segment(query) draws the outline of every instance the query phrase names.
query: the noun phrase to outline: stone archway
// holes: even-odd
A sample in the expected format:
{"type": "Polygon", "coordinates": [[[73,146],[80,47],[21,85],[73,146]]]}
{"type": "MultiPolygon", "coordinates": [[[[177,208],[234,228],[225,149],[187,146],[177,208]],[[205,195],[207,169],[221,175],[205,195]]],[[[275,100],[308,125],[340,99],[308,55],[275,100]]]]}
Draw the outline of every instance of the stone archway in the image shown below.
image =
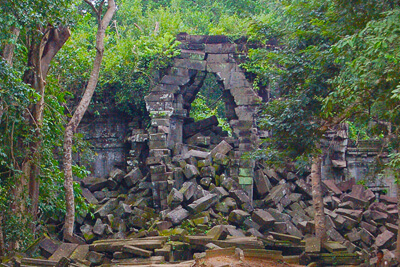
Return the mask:
{"type": "MultiPolygon", "coordinates": [[[[161,78],[160,83],[156,85],[145,99],[147,108],[152,118],[152,126],[163,126],[168,128],[167,147],[173,149],[174,145],[178,143],[182,143],[182,127],[183,119],[188,117],[188,111],[196,95],[202,86],[207,73],[212,73],[216,75],[224,92],[224,100],[226,105],[227,117],[236,135],[240,137],[241,130],[250,130],[253,126],[255,111],[261,100],[253,89],[251,83],[247,81],[243,70],[239,68],[238,64],[235,59],[238,54],[238,49],[236,43],[231,43],[226,36],[204,36],[180,34],[177,39],[182,42],[181,47],[181,55],[174,60],[174,65],[169,69],[168,74],[161,78]]],[[[249,143],[242,139],[240,143],[243,144],[249,143]]]]}
{"type": "MultiPolygon", "coordinates": [[[[174,61],[173,66],[169,68],[168,72],[152,90],[149,95],[145,97],[146,105],[151,117],[151,127],[149,131],[149,141],[150,155],[157,153],[180,153],[177,147],[183,142],[188,130],[184,130],[184,124],[188,118],[191,104],[202,86],[207,73],[216,74],[218,84],[223,91],[223,99],[225,103],[226,116],[232,129],[236,141],[235,154],[239,162],[236,174],[232,173],[231,176],[235,176],[244,189],[251,195],[252,191],[252,181],[254,174],[254,164],[240,159],[241,154],[252,150],[257,147],[258,140],[254,122],[254,115],[261,99],[253,89],[252,84],[246,79],[244,71],[240,68],[237,59],[240,55],[238,45],[232,42],[225,36],[213,36],[191,35],[183,33],[176,37],[181,43],[181,54],[174,61]]],[[[167,193],[159,192],[156,197],[160,199],[162,205],[167,193]]],[[[151,177],[155,187],[165,188],[167,185],[157,185],[158,179],[151,177]]]]}

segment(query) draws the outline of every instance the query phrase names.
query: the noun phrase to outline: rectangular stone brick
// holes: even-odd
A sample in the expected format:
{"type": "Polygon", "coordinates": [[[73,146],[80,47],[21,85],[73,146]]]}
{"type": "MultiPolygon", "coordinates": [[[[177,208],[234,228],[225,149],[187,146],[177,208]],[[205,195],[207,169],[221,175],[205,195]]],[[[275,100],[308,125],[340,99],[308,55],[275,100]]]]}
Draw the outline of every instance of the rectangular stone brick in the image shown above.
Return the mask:
{"type": "Polygon", "coordinates": [[[204,71],[206,70],[206,61],[193,60],[183,59],[174,59],[174,66],[177,67],[185,68],[190,69],[204,71]]]}
{"type": "Polygon", "coordinates": [[[225,43],[223,44],[206,44],[205,48],[205,52],[208,53],[212,54],[229,53],[235,53],[236,51],[237,45],[232,43],[225,43]]]}
{"type": "Polygon", "coordinates": [[[200,61],[205,59],[205,52],[199,51],[188,50],[183,49],[182,48],[181,53],[177,58],[184,59],[201,60],[200,61]]]}
{"type": "Polygon", "coordinates": [[[211,64],[218,63],[229,63],[230,61],[230,59],[229,54],[209,54],[207,57],[207,61],[208,65],[210,62],[211,64]]]}

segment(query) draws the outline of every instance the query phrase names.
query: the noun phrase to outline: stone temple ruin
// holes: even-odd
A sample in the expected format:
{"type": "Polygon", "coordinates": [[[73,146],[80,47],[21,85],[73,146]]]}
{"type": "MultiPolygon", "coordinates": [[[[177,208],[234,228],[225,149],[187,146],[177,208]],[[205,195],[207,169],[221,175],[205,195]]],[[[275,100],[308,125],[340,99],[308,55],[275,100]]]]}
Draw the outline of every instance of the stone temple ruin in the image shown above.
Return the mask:
{"type": "Polygon", "coordinates": [[[254,164],[253,160],[242,160],[241,155],[256,148],[258,139],[254,121],[254,115],[261,100],[253,89],[251,84],[246,78],[243,70],[239,66],[235,58],[238,56],[238,45],[230,42],[226,36],[197,36],[182,34],[177,37],[182,43],[180,56],[174,60],[174,64],[169,71],[145,98],[147,108],[151,117],[151,126],[147,133],[134,135],[131,139],[137,149],[133,154],[137,156],[131,162],[139,162],[140,154],[143,150],[142,142],[148,142],[149,150],[149,156],[146,161],[146,165],[150,167],[150,177],[155,189],[153,193],[155,205],[163,210],[167,208],[168,182],[173,183],[173,187],[180,189],[184,181],[183,174],[187,178],[196,177],[198,171],[208,174],[202,178],[210,178],[213,184],[216,174],[224,173],[239,183],[251,198],[253,189],[254,164]],[[223,99],[225,103],[226,116],[233,130],[234,137],[228,137],[218,125],[218,119],[214,116],[202,121],[196,122],[188,116],[192,103],[202,86],[207,74],[215,74],[218,80],[218,85],[223,92],[223,99]],[[206,161],[206,165],[199,171],[196,164],[185,164],[181,167],[167,168],[172,159],[178,163],[190,158],[206,161]],[[225,166],[223,170],[216,170],[211,164],[211,159],[219,161],[226,161],[229,166],[225,166]],[[229,159],[236,159],[229,162],[226,158],[229,152],[229,159]]]}
{"type": "MultiPolygon", "coordinates": [[[[255,125],[255,115],[261,100],[239,66],[244,45],[234,43],[224,36],[200,36],[179,34],[177,38],[181,43],[181,54],[144,99],[151,118],[150,128],[139,127],[139,123],[126,120],[118,114],[112,114],[102,119],[92,120],[87,116],[81,129],[93,144],[98,155],[92,169],[93,176],[81,181],[82,194],[93,207],[93,218],[88,214],[80,214],[75,221],[78,244],[58,243],[46,238],[38,243],[41,255],[48,260],[22,259],[22,263],[34,266],[115,266],[135,264],[148,267],[158,263],[187,261],[182,265],[168,266],[193,266],[193,258],[209,258],[217,255],[234,256],[242,260],[247,258],[270,259],[303,264],[314,262],[321,266],[359,265],[377,249],[383,249],[388,256],[394,249],[397,231],[396,222],[398,215],[396,198],[382,194],[376,203],[377,196],[374,191],[356,183],[356,179],[366,176],[371,160],[378,150],[371,144],[355,147],[350,144],[345,127],[328,133],[322,144],[331,148],[323,161],[322,173],[328,179],[323,181],[323,191],[327,230],[329,242],[322,243],[314,237],[314,213],[309,177],[298,176],[293,169],[271,169],[259,161],[241,156],[258,148],[262,136],[255,125]],[[230,136],[219,127],[215,116],[196,122],[189,116],[191,105],[208,75],[215,75],[225,104],[226,116],[234,133],[230,136]]],[[[59,226],[55,223],[53,235],[57,235],[59,226]]]]}

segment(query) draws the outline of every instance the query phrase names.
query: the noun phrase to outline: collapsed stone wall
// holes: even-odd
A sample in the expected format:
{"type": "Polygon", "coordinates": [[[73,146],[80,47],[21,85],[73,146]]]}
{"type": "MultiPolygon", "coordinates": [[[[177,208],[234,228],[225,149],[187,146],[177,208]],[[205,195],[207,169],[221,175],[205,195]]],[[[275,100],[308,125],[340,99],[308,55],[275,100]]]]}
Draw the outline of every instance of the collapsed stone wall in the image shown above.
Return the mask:
{"type": "Polygon", "coordinates": [[[378,154],[380,159],[380,164],[388,162],[388,158],[387,153],[382,146],[382,142],[378,140],[359,140],[356,142],[348,138],[348,124],[342,124],[326,132],[325,137],[321,142],[324,153],[321,171],[322,178],[328,180],[332,179],[339,183],[353,179],[357,183],[361,183],[369,187],[372,191],[378,195],[384,194],[393,197],[397,197],[397,187],[394,182],[395,180],[394,175],[389,170],[385,170],[383,174],[379,168],[377,160],[378,154]]]}

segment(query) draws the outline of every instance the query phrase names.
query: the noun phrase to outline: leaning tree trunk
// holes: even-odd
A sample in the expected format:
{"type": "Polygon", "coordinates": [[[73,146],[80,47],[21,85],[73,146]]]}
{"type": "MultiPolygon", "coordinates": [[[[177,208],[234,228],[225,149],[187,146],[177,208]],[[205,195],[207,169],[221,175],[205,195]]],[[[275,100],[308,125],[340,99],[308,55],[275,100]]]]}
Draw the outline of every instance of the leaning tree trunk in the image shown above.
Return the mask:
{"type": "MultiPolygon", "coordinates": [[[[73,136],[90,103],[92,97],[97,84],[102,60],[104,51],[104,42],[105,32],[116,10],[116,6],[114,0],[108,0],[108,9],[102,20],[101,17],[101,8],[98,11],[89,0],[85,0],[93,9],[96,12],[98,21],[98,28],[96,38],[96,55],[88,83],[84,94],[80,102],[71,119],[66,127],[64,135],[64,154],[63,158],[64,164],[64,175],[65,183],[64,181],[66,204],[66,212],[64,230],[64,238],[71,237],[73,236],[73,232],[75,216],[75,210],[73,188],[72,159],[72,154],[73,136]]],[[[101,2],[100,6],[102,6],[104,1],[101,2]]]]}
{"type": "MultiPolygon", "coordinates": [[[[398,263],[400,263],[400,216],[398,219],[398,227],[397,238],[396,247],[395,256],[398,263]]],[[[400,210],[400,184],[398,180],[397,182],[397,202],[398,210],[400,210]]]]}
{"type": "Polygon", "coordinates": [[[322,195],[321,178],[321,155],[317,155],[313,157],[312,162],[311,172],[312,188],[313,204],[315,212],[314,222],[315,224],[315,235],[322,240],[327,240],[326,232],[325,219],[323,199],[322,195]]]}

